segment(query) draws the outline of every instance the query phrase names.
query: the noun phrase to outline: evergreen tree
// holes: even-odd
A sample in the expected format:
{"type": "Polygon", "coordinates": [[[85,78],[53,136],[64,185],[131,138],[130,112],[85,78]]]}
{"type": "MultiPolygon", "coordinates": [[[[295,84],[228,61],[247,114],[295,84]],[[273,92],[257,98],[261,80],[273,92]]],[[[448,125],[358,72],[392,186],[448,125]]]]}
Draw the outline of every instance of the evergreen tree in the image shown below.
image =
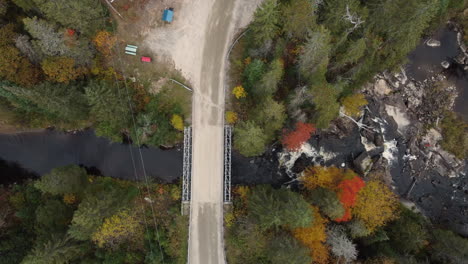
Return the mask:
{"type": "Polygon", "coordinates": [[[62,195],[72,193],[78,194],[82,193],[86,185],[87,181],[87,176],[86,170],[75,165],[69,165],[62,167],[53,169],[51,172],[45,175],[35,184],[36,188],[40,189],[41,191],[50,193],[54,195],[62,195]]]}
{"type": "Polygon", "coordinates": [[[331,84],[325,83],[321,85],[312,85],[311,91],[316,112],[314,116],[315,122],[318,128],[327,128],[330,122],[338,116],[340,106],[337,101],[338,93],[336,89],[331,84]]]}
{"type": "Polygon", "coordinates": [[[283,104],[277,102],[271,97],[267,97],[263,102],[253,109],[251,113],[252,117],[251,118],[258,126],[262,128],[264,132],[267,136],[267,141],[273,140],[276,132],[282,128],[284,123],[286,119],[285,108],[283,104]]]}
{"type": "Polygon", "coordinates": [[[65,264],[76,258],[82,254],[81,246],[75,243],[70,239],[70,238],[66,237],[61,239],[54,239],[47,242],[43,244],[36,245],[32,252],[20,263],[24,264],[65,264]]]}
{"type": "Polygon", "coordinates": [[[423,217],[402,206],[400,206],[401,213],[400,218],[395,221],[386,227],[387,233],[390,239],[389,242],[393,248],[397,250],[401,255],[405,255],[416,254],[427,244],[429,239],[429,235],[425,225],[425,221],[423,217]]]}
{"type": "Polygon", "coordinates": [[[85,89],[86,93],[86,96],[91,107],[91,116],[97,121],[96,132],[97,136],[103,136],[109,138],[114,141],[119,142],[122,140],[121,133],[124,128],[127,128],[130,120],[130,114],[128,108],[125,91],[118,91],[119,88],[114,86],[109,82],[101,80],[103,81],[91,81],[85,89]]]}
{"type": "Polygon", "coordinates": [[[431,243],[432,255],[431,259],[439,263],[446,263],[450,264],[467,263],[468,261],[468,239],[463,238],[456,234],[451,231],[447,230],[436,229],[433,233],[433,237],[431,243]]]}
{"type": "Polygon", "coordinates": [[[325,188],[318,187],[311,191],[310,190],[308,196],[311,203],[319,207],[321,211],[325,215],[331,219],[335,219],[343,217],[344,213],[344,209],[337,195],[334,191],[329,190],[325,188]]]}
{"type": "Polygon", "coordinates": [[[38,19],[36,16],[32,18],[24,18],[23,21],[25,28],[28,32],[33,38],[33,43],[39,47],[43,54],[50,56],[63,56],[69,51],[69,47],[65,43],[64,35],[58,32],[58,28],[56,24],[54,24],[42,19],[38,19]]]}
{"type": "Polygon", "coordinates": [[[305,200],[298,194],[289,190],[284,189],[274,190],[271,186],[263,185],[252,189],[252,193],[247,203],[249,215],[262,230],[266,230],[272,228],[277,229],[281,226],[291,228],[305,227],[313,221],[313,211],[305,200]]]}
{"type": "Polygon", "coordinates": [[[302,39],[307,35],[308,31],[312,29],[315,25],[315,20],[316,20],[314,7],[312,1],[306,0],[292,0],[288,3],[284,3],[281,10],[281,21],[283,25],[283,32],[286,34],[296,38],[302,39]]]}
{"type": "Polygon", "coordinates": [[[307,248],[301,246],[296,240],[285,234],[283,235],[278,235],[272,240],[271,240],[267,249],[267,253],[270,259],[272,264],[282,264],[286,263],[291,264],[298,264],[311,263],[312,261],[311,257],[309,256],[309,252],[307,248]]]}
{"type": "Polygon", "coordinates": [[[47,18],[55,21],[66,27],[76,29],[85,34],[90,36],[99,30],[104,28],[105,22],[109,15],[107,10],[100,1],[96,0],[75,0],[77,1],[59,0],[52,1],[46,0],[32,0],[43,14],[44,13],[47,18]]]}
{"type": "Polygon", "coordinates": [[[279,26],[278,28],[279,21],[278,0],[265,0],[261,5],[255,12],[253,21],[250,26],[252,36],[257,46],[261,46],[263,44],[267,41],[272,40],[279,32],[279,26]]]}
{"type": "Polygon", "coordinates": [[[257,98],[262,99],[265,97],[273,95],[278,89],[278,84],[281,80],[283,76],[284,72],[284,66],[282,60],[278,59],[271,62],[268,69],[261,79],[258,85],[257,84],[253,90],[253,93],[257,98]]]}
{"type": "Polygon", "coordinates": [[[35,228],[35,232],[37,236],[36,241],[46,242],[47,240],[51,239],[55,236],[61,236],[65,235],[68,225],[72,218],[73,214],[73,209],[67,206],[60,200],[52,199],[47,199],[45,203],[41,205],[37,208],[35,212],[36,216],[35,228]]]}
{"type": "Polygon", "coordinates": [[[330,41],[330,35],[328,31],[322,26],[313,31],[310,31],[305,44],[300,55],[298,64],[300,72],[304,76],[312,82],[316,82],[316,79],[320,79],[324,74],[324,70],[327,66],[329,61],[329,55],[331,50],[330,41]],[[317,73],[323,71],[323,74],[318,74],[318,77],[315,77],[317,73]]]}
{"type": "Polygon", "coordinates": [[[113,215],[120,210],[126,207],[129,203],[137,194],[137,189],[133,187],[122,187],[115,183],[110,178],[100,178],[98,181],[87,187],[83,196],[84,197],[78,208],[74,213],[71,225],[67,233],[74,239],[83,241],[91,239],[93,233],[95,233],[102,224],[104,219],[113,215]]]}
{"type": "Polygon", "coordinates": [[[369,22],[372,32],[378,32],[384,40],[383,46],[381,50],[382,57],[380,61],[381,65],[385,68],[390,68],[395,66],[413,49],[418,45],[424,30],[428,27],[429,23],[436,13],[438,5],[437,0],[416,0],[412,1],[400,0],[387,0],[385,1],[378,1],[373,5],[370,13],[369,22]]]}
{"type": "Polygon", "coordinates": [[[267,142],[267,137],[262,129],[252,121],[239,123],[235,128],[234,135],[234,147],[243,155],[248,157],[252,156],[256,156],[262,154],[265,150],[267,142]]]}

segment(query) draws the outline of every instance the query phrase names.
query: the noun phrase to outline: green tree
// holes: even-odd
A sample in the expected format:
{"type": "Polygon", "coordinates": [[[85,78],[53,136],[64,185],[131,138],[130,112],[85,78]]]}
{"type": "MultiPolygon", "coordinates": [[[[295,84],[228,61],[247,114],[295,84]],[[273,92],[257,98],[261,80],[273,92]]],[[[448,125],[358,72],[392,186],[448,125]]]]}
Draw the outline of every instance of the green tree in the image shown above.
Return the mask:
{"type": "Polygon", "coordinates": [[[278,59],[271,62],[266,72],[261,79],[259,84],[255,86],[253,90],[253,94],[258,98],[262,99],[265,97],[273,95],[278,89],[278,84],[281,80],[283,76],[284,72],[284,67],[283,63],[281,59],[278,59]]]}
{"type": "MultiPolygon", "coordinates": [[[[265,71],[265,65],[261,60],[257,59],[256,59],[246,66],[244,72],[243,71],[244,86],[250,94],[251,93],[255,93],[255,88],[258,84],[258,83],[261,79],[265,71]]],[[[240,97],[235,96],[239,99],[240,97]]]]}
{"type": "Polygon", "coordinates": [[[468,124],[455,114],[455,113],[447,111],[441,123],[442,132],[443,138],[441,142],[441,146],[446,150],[454,154],[457,158],[462,159],[468,156],[468,124]]]}
{"type": "Polygon", "coordinates": [[[134,187],[123,187],[114,182],[109,178],[100,178],[87,187],[83,196],[84,197],[78,208],[74,213],[71,225],[67,233],[74,239],[83,241],[91,239],[93,233],[95,233],[102,224],[104,219],[113,215],[120,210],[128,206],[130,201],[137,195],[138,190],[134,187]]]}
{"type": "Polygon", "coordinates": [[[336,193],[335,192],[322,187],[318,187],[310,191],[307,196],[310,202],[315,205],[319,207],[321,212],[325,215],[331,219],[338,219],[343,217],[345,211],[336,193]]]}
{"type": "Polygon", "coordinates": [[[358,62],[365,54],[367,47],[366,42],[364,38],[360,38],[359,40],[353,41],[348,44],[348,47],[345,52],[336,56],[336,61],[332,64],[334,64],[333,67],[340,68],[345,66],[349,64],[354,64],[358,62]]]}
{"type": "Polygon", "coordinates": [[[331,38],[329,33],[327,29],[322,26],[317,27],[315,31],[310,31],[305,44],[300,55],[298,64],[301,74],[310,80],[314,79],[315,74],[319,71],[323,71],[327,67],[329,60],[329,56],[331,49],[330,42],[331,38]]]}
{"type": "Polygon", "coordinates": [[[32,18],[25,18],[23,21],[25,28],[33,38],[32,43],[34,50],[42,53],[37,55],[41,57],[48,56],[66,56],[74,59],[77,65],[81,66],[90,64],[94,56],[94,52],[91,47],[89,40],[73,36],[69,36],[65,34],[65,29],[59,27],[55,24],[51,22],[34,17],[32,18]]]}
{"type": "Polygon", "coordinates": [[[68,225],[72,218],[73,214],[73,209],[66,206],[61,200],[51,199],[47,199],[45,203],[41,205],[37,208],[35,213],[36,217],[35,228],[37,236],[36,241],[40,241],[52,239],[55,236],[61,236],[65,235],[68,225]]]}
{"type": "Polygon", "coordinates": [[[293,0],[288,3],[283,4],[281,11],[281,21],[283,25],[283,32],[288,35],[301,39],[305,37],[310,29],[312,29],[315,25],[315,20],[316,20],[314,7],[312,1],[306,0],[293,0]]]}
{"type": "Polygon", "coordinates": [[[279,20],[278,0],[265,0],[261,5],[254,13],[254,20],[250,25],[251,33],[255,42],[259,45],[264,43],[269,40],[272,40],[279,32],[279,26],[278,28],[279,20]]]}
{"type": "Polygon", "coordinates": [[[91,36],[97,31],[104,28],[106,19],[109,15],[107,10],[100,1],[92,0],[79,0],[75,1],[59,0],[54,1],[42,0],[33,0],[33,1],[41,12],[44,13],[47,18],[55,21],[66,27],[76,29],[85,34],[91,36]]]}
{"type": "Polygon", "coordinates": [[[309,250],[301,245],[293,238],[288,235],[284,234],[279,236],[275,236],[273,240],[271,240],[267,249],[267,254],[270,259],[272,264],[282,264],[286,263],[291,264],[301,264],[310,263],[313,261],[309,255],[309,250]]]}
{"type": "Polygon", "coordinates": [[[44,55],[51,56],[65,56],[69,49],[65,42],[64,35],[58,32],[58,26],[54,24],[43,19],[39,19],[36,17],[31,18],[24,18],[23,21],[25,28],[28,32],[33,38],[33,45],[37,45],[40,49],[44,55]]]}
{"type": "Polygon", "coordinates": [[[45,175],[35,184],[36,188],[40,189],[41,191],[50,193],[54,195],[63,195],[69,193],[82,193],[86,186],[87,180],[87,175],[86,170],[75,165],[70,165],[62,167],[53,169],[51,172],[45,175]]]}
{"type": "Polygon", "coordinates": [[[400,218],[393,222],[385,228],[390,239],[389,242],[393,248],[397,250],[401,255],[405,255],[416,254],[424,247],[428,244],[429,236],[428,232],[424,218],[420,215],[411,211],[403,206],[400,206],[401,213],[400,218]]]}
{"type": "Polygon", "coordinates": [[[388,0],[384,1],[377,1],[373,4],[368,21],[373,32],[377,32],[383,37],[384,41],[381,51],[382,57],[380,62],[384,68],[392,68],[402,60],[412,50],[419,44],[421,36],[431,20],[436,14],[438,5],[437,0],[417,0],[413,1],[399,0],[388,0]]]}
{"type": "Polygon", "coordinates": [[[264,132],[264,130],[251,121],[239,123],[235,128],[234,133],[234,147],[243,155],[248,157],[252,156],[256,156],[262,154],[265,150],[267,142],[267,137],[264,132]]]}
{"type": "Polygon", "coordinates": [[[66,238],[51,240],[43,244],[36,245],[32,252],[20,263],[24,264],[65,264],[76,258],[82,254],[81,246],[75,243],[69,238],[65,237],[66,238]]]}
{"type": "Polygon", "coordinates": [[[28,12],[32,10],[37,7],[36,6],[34,2],[33,1],[33,0],[12,0],[13,3],[24,10],[26,12],[28,12]]]}
{"type": "Polygon", "coordinates": [[[298,194],[289,190],[283,189],[274,190],[271,186],[263,185],[252,189],[252,193],[249,198],[247,206],[249,215],[254,222],[263,230],[271,229],[272,228],[277,229],[280,227],[295,228],[308,226],[313,220],[313,211],[305,200],[298,194]]]}
{"type": "Polygon", "coordinates": [[[337,100],[338,93],[336,89],[331,84],[325,83],[321,85],[312,85],[311,92],[313,97],[312,101],[314,102],[315,110],[316,111],[314,116],[315,122],[318,128],[327,128],[330,122],[338,116],[340,106],[337,100]]]}
{"type": "Polygon", "coordinates": [[[267,97],[263,102],[255,107],[251,113],[251,118],[256,124],[262,128],[264,132],[267,136],[267,140],[270,141],[274,138],[275,133],[282,128],[286,119],[285,106],[281,103],[276,102],[272,97],[267,97]]]}
{"type": "Polygon", "coordinates": [[[468,239],[463,238],[456,234],[451,231],[446,230],[436,229],[433,233],[432,237],[431,246],[432,251],[431,258],[438,263],[451,263],[449,264],[466,263],[468,260],[468,239]]]}
{"type": "Polygon", "coordinates": [[[118,91],[119,88],[114,86],[109,82],[102,80],[100,81],[91,81],[85,88],[86,96],[91,107],[91,117],[97,122],[96,129],[96,134],[99,136],[103,136],[109,138],[113,141],[118,142],[122,141],[122,130],[128,126],[130,119],[130,114],[128,108],[128,103],[125,99],[125,91],[118,91]]]}

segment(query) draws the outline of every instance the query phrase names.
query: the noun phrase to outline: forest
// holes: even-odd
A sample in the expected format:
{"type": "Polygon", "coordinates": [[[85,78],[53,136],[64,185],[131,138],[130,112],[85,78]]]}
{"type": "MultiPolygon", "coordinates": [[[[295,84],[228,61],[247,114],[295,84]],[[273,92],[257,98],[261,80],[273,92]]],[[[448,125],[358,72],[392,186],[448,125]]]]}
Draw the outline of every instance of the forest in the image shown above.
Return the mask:
{"type": "MultiPolygon", "coordinates": [[[[329,0],[319,1],[297,0],[265,0],[255,12],[253,21],[247,29],[231,55],[231,70],[232,86],[226,121],[235,126],[234,146],[244,156],[257,156],[263,154],[267,147],[278,140],[282,141],[286,136],[293,139],[307,131],[304,124],[320,129],[327,129],[331,121],[340,116],[359,118],[361,108],[367,104],[365,96],[357,91],[365,84],[372,81],[375,75],[386,70],[399,70],[401,65],[406,62],[406,57],[420,42],[423,36],[428,35],[450,19],[466,27],[468,23],[463,11],[468,7],[466,1],[454,0],[371,0],[367,1],[351,0],[329,0]]],[[[468,143],[458,144],[454,142],[468,142],[465,136],[467,129],[467,124],[451,113],[445,113],[444,147],[462,159],[467,155],[468,143]]]]}
{"type": "Polygon", "coordinates": [[[379,175],[368,175],[365,180],[349,169],[314,166],[306,169],[298,184],[290,189],[283,188],[277,189],[267,185],[250,186],[237,186],[234,191],[233,210],[225,215],[227,255],[228,263],[232,264],[265,263],[279,264],[330,263],[403,264],[430,263],[458,264],[468,262],[468,240],[452,232],[433,225],[413,207],[400,203],[398,198],[381,180],[379,175]]]}
{"type": "Polygon", "coordinates": [[[188,217],[180,215],[180,185],[171,184],[137,183],[88,174],[86,169],[73,165],[54,169],[40,179],[0,188],[0,263],[5,264],[20,263],[27,264],[92,263],[186,263],[188,231],[188,217]]]}
{"type": "Polygon", "coordinates": [[[118,34],[116,24],[101,1],[91,0],[68,1],[20,0],[0,0],[0,45],[4,51],[0,56],[0,116],[3,121],[20,128],[41,128],[52,127],[63,130],[72,130],[92,127],[98,136],[106,137],[115,142],[121,142],[126,137],[139,145],[144,144],[156,146],[165,145],[169,146],[181,140],[184,123],[184,117],[189,115],[184,98],[173,92],[172,86],[167,85],[156,93],[150,92],[147,83],[123,74],[126,69],[128,57],[122,58],[123,44],[118,34]]]}

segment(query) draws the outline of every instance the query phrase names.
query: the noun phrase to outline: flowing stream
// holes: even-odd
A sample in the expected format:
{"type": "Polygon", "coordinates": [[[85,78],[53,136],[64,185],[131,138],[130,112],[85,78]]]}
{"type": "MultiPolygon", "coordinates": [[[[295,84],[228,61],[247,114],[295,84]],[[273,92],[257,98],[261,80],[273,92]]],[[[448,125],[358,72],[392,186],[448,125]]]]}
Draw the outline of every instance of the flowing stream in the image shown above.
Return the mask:
{"type": "MultiPolygon", "coordinates": [[[[106,139],[97,137],[91,129],[72,133],[67,133],[50,130],[43,131],[13,134],[0,134],[0,184],[6,184],[40,176],[57,167],[74,164],[86,167],[90,171],[107,176],[131,180],[142,180],[145,176],[159,182],[177,182],[182,174],[182,153],[180,146],[169,150],[149,147],[138,148],[128,144],[113,143],[106,139]],[[144,171],[140,160],[144,160],[144,171]]],[[[281,147],[274,143],[262,157],[246,158],[233,151],[232,172],[232,183],[237,184],[269,184],[278,185],[293,180],[291,176],[313,163],[318,164],[352,167],[354,159],[365,150],[360,138],[359,132],[356,128],[342,137],[330,135],[313,137],[304,147],[303,153],[292,158],[293,154],[286,154],[286,158],[281,152],[281,147]],[[291,162],[288,170],[283,162],[291,162]]],[[[452,84],[456,86],[459,94],[455,104],[455,110],[468,122],[468,72],[453,60],[460,53],[456,40],[456,33],[444,27],[432,37],[442,43],[439,47],[430,47],[423,42],[408,56],[409,62],[405,68],[410,78],[421,81],[438,73],[444,73],[452,84]],[[444,60],[452,63],[448,69],[444,69],[441,64],[444,60]]],[[[466,177],[450,178],[433,174],[417,183],[408,198],[427,211],[429,215],[439,223],[453,226],[461,233],[468,234],[467,201],[468,194],[466,177]]],[[[384,137],[393,140],[395,153],[391,171],[396,190],[403,197],[412,184],[411,172],[405,166],[406,143],[398,137],[395,128],[390,125],[382,125],[385,129],[384,137]]]]}

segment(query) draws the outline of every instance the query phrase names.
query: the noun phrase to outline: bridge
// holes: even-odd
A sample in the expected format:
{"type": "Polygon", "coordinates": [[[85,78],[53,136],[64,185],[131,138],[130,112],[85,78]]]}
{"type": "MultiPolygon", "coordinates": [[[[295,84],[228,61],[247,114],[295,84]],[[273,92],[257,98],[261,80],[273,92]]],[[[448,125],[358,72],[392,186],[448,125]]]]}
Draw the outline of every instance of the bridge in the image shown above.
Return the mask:
{"type": "MultiPolygon", "coordinates": [[[[192,153],[192,127],[184,127],[184,133],[183,164],[182,187],[182,214],[186,215],[189,213],[191,194],[192,153]]],[[[224,152],[223,189],[223,200],[224,204],[231,204],[231,171],[232,127],[227,124],[224,128],[224,152]]]]}
{"type": "Polygon", "coordinates": [[[206,26],[199,83],[193,86],[192,113],[192,128],[185,128],[184,143],[183,202],[182,210],[190,213],[188,252],[188,264],[225,264],[223,216],[224,202],[230,202],[230,137],[231,128],[224,125],[224,115],[225,95],[224,91],[226,58],[228,51],[228,47],[233,35],[235,24],[233,15],[236,1],[232,0],[217,0],[213,2],[206,26]]]}

